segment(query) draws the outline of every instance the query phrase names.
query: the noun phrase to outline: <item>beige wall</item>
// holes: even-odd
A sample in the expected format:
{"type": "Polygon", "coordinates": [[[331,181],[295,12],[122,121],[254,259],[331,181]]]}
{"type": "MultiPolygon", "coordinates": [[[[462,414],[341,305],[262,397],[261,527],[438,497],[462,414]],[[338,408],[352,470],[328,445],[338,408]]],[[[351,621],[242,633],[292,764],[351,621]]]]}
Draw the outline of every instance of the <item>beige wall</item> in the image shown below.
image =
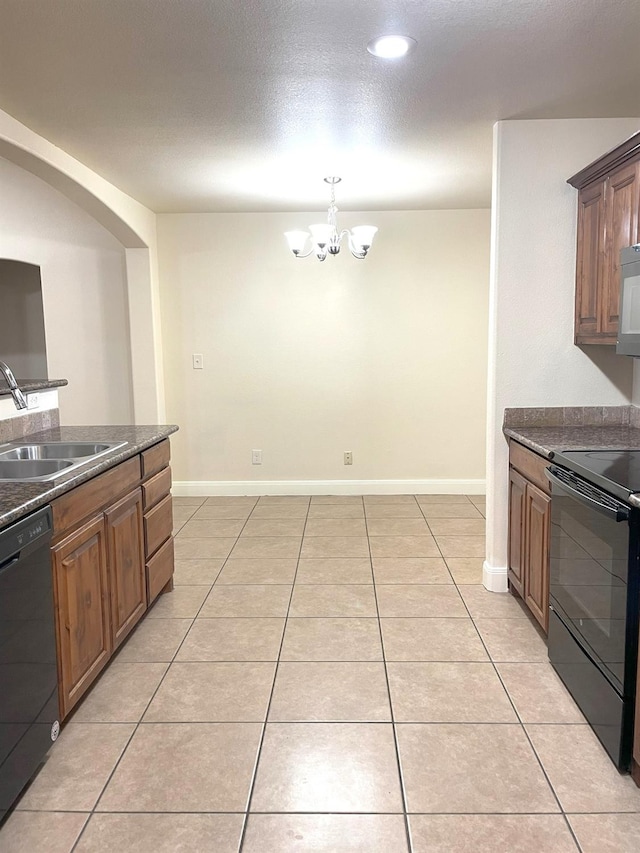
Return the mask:
{"type": "MultiPolygon", "coordinates": [[[[162,343],[160,339],[160,325],[156,244],[156,218],[154,213],[110,183],[79,161],[34,132],[0,109],[0,156],[29,174],[39,178],[71,202],[73,209],[84,212],[94,224],[99,222],[125,251],[127,287],[127,302],[131,335],[129,342],[131,390],[133,398],[132,417],[136,423],[155,423],[164,421],[164,393],[162,371],[162,343]]],[[[114,384],[108,390],[116,395],[123,390],[114,384]]]]}
{"type": "Polygon", "coordinates": [[[504,407],[628,405],[632,391],[633,359],[615,354],[612,347],[573,345],[577,191],[566,183],[566,179],[640,128],[640,119],[565,119],[497,122],[494,131],[494,145],[491,298],[489,344],[487,455],[487,558],[485,568],[485,586],[506,590],[508,449],[502,431],[504,407]]]}
{"type": "Polygon", "coordinates": [[[133,419],[130,345],[124,248],[104,227],[57,191],[16,165],[0,158],[0,257],[39,265],[41,273],[49,378],[67,378],[70,384],[59,393],[61,421],[66,424],[101,424],[130,423],[133,419]]]}
{"type": "Polygon", "coordinates": [[[485,476],[485,439],[489,233],[489,210],[340,213],[341,227],[370,222],[380,229],[370,257],[361,262],[344,253],[321,264],[314,259],[295,260],[286,248],[283,231],[320,220],[327,214],[198,214],[158,216],[158,244],[167,419],[182,428],[172,441],[174,480],[196,482],[241,481],[245,490],[249,481],[366,481],[372,489],[377,481],[450,481],[451,490],[470,488],[485,476]],[[191,354],[203,353],[205,370],[192,370],[191,354]],[[251,465],[251,450],[263,450],[263,466],[251,465]],[[343,451],[353,451],[353,467],[343,465],[343,451]]]}

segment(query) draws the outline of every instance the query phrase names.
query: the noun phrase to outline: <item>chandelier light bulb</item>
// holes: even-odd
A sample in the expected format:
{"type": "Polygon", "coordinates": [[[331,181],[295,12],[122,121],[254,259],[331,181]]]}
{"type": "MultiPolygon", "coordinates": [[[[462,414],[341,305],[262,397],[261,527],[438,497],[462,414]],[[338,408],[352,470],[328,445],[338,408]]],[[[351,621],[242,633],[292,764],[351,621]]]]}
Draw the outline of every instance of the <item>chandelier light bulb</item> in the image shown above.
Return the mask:
{"type": "Polygon", "coordinates": [[[313,254],[321,261],[325,260],[328,255],[337,255],[340,251],[342,238],[346,236],[349,250],[356,259],[364,259],[367,255],[372,243],[374,236],[378,229],[374,226],[356,226],[350,232],[347,228],[339,231],[337,225],[337,215],[338,209],[335,202],[335,186],[342,179],[334,176],[323,179],[331,186],[331,193],[329,209],[326,223],[317,223],[309,226],[309,232],[299,230],[284,232],[289,248],[296,258],[305,258],[313,254]],[[308,238],[311,242],[310,248],[305,252],[308,238]]]}

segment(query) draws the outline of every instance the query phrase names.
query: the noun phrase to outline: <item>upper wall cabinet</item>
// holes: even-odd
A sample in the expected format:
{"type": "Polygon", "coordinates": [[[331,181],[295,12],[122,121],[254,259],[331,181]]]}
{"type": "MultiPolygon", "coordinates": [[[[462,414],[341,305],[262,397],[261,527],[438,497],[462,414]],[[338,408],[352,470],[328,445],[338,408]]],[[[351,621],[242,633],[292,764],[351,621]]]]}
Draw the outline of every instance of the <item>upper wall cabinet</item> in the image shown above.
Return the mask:
{"type": "Polygon", "coordinates": [[[575,344],[615,344],[618,330],[620,277],[619,254],[621,248],[640,242],[640,131],[623,143],[570,178],[568,182],[578,190],[578,208],[576,278],[575,344]]]}

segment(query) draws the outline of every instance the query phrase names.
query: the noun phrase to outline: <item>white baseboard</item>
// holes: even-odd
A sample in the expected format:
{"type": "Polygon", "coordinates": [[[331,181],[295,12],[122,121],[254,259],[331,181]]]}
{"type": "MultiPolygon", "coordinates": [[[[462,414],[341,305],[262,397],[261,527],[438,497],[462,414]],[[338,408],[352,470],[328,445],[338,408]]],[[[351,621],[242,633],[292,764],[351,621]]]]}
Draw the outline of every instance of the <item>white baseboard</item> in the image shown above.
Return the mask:
{"type": "Polygon", "coordinates": [[[486,480],[466,480],[448,479],[446,480],[317,480],[305,481],[301,480],[249,481],[174,481],[172,491],[175,496],[193,497],[210,496],[306,495],[421,494],[485,494],[486,480]]]}
{"type": "Polygon", "coordinates": [[[483,584],[487,590],[494,592],[501,592],[503,593],[508,591],[507,576],[507,567],[494,567],[489,565],[485,560],[483,566],[483,584]]]}

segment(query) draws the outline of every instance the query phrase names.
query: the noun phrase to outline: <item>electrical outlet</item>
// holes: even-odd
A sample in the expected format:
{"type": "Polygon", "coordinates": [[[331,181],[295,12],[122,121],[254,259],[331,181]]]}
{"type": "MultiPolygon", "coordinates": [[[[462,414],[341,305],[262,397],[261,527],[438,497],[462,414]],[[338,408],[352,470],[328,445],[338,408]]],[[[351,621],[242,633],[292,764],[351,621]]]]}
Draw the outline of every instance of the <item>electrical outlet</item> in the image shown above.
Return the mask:
{"type": "Polygon", "coordinates": [[[345,451],[344,454],[344,465],[352,465],[353,463],[353,455],[351,451],[345,451]]]}
{"type": "Polygon", "coordinates": [[[257,465],[262,465],[262,450],[254,449],[252,452],[252,464],[257,465]]]}
{"type": "Polygon", "coordinates": [[[31,393],[27,395],[27,409],[33,409],[38,408],[40,403],[39,394],[37,393],[31,393]]]}
{"type": "Polygon", "coordinates": [[[192,354],[192,363],[193,369],[203,369],[204,366],[203,361],[203,354],[192,354]]]}

